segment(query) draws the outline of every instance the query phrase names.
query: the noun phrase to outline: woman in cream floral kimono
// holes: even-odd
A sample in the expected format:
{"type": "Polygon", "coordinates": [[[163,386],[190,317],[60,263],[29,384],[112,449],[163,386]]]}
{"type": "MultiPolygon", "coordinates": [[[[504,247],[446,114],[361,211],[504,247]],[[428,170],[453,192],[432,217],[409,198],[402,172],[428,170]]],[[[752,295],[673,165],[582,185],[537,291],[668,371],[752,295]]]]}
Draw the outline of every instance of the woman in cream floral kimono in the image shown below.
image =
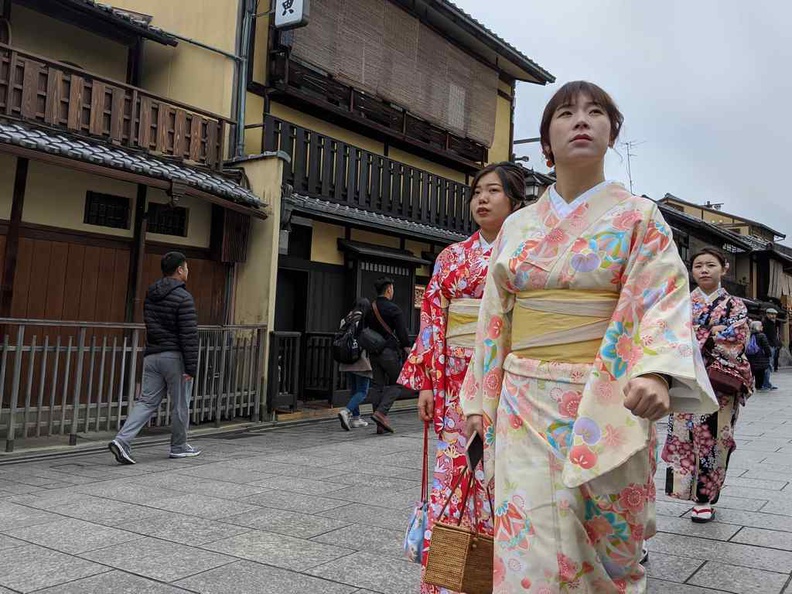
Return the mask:
{"type": "Polygon", "coordinates": [[[595,594],[646,592],[646,579],[640,562],[642,541],[654,534],[655,422],[671,410],[707,413],[718,408],[690,327],[691,311],[687,274],[672,239],[671,230],[652,201],[631,195],[622,185],[604,180],[605,151],[617,140],[623,117],[609,95],[592,83],[576,82],[563,85],[546,107],[540,128],[543,150],[556,169],[557,181],[535,204],[516,212],[505,222],[493,249],[480,315],[474,358],[460,394],[469,432],[478,431],[485,440],[485,471],[495,479],[495,534],[494,593],[546,594],[573,592],[595,594]]]}

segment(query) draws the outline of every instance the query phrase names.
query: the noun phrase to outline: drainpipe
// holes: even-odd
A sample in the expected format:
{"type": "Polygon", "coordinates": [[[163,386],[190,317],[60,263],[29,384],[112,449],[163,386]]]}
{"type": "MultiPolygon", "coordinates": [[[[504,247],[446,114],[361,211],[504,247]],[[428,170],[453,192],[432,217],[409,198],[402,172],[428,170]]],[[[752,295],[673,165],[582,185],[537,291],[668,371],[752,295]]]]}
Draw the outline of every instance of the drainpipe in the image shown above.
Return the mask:
{"type": "Polygon", "coordinates": [[[250,36],[252,31],[252,24],[257,16],[256,11],[257,0],[240,0],[240,33],[237,38],[235,54],[190,38],[169,32],[171,36],[181,41],[226,57],[235,62],[233,109],[233,116],[236,121],[236,129],[233,137],[234,149],[232,158],[241,157],[244,151],[244,134],[247,84],[249,61],[248,53],[250,36]]]}
{"type": "Polygon", "coordinates": [[[244,150],[244,139],[247,86],[250,61],[249,51],[252,28],[256,18],[258,0],[241,0],[243,7],[241,18],[240,34],[238,40],[237,54],[241,58],[237,65],[236,96],[235,101],[237,125],[235,137],[235,145],[233,157],[237,158],[243,156],[244,150]]]}

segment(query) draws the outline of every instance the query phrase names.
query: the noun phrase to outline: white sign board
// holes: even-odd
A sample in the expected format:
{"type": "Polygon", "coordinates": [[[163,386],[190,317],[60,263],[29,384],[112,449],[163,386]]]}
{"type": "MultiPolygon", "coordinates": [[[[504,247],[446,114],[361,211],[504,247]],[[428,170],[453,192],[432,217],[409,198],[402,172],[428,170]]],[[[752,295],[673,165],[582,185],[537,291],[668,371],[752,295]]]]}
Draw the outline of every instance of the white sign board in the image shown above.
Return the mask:
{"type": "Polygon", "coordinates": [[[305,26],[308,22],[310,0],[275,0],[275,29],[290,29],[305,26]]]}

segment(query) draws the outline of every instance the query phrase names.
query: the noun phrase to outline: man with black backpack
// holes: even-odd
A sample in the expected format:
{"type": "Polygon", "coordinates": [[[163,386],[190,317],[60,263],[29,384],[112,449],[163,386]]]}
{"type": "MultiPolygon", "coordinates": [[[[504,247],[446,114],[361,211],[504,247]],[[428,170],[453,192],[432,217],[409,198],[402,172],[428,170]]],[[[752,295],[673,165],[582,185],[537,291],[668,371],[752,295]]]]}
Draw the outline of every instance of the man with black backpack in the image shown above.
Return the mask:
{"type": "Polygon", "coordinates": [[[377,433],[395,433],[387,415],[402,389],[397,383],[404,359],[403,353],[409,353],[410,345],[403,313],[401,309],[393,302],[394,290],[394,279],[387,277],[382,277],[376,281],[375,286],[378,296],[366,318],[367,328],[360,337],[370,354],[374,380],[377,389],[372,391],[371,400],[375,411],[371,418],[377,425],[377,433]],[[367,331],[372,331],[382,339],[381,348],[371,348],[367,343],[367,331]]]}

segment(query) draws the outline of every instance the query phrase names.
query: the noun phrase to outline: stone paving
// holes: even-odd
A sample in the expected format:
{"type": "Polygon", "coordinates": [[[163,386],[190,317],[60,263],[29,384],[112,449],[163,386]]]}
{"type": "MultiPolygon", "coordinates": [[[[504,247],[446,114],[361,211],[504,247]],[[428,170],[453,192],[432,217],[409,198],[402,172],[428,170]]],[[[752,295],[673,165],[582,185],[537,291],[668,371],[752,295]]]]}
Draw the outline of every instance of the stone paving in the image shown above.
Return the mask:
{"type": "MultiPolygon", "coordinates": [[[[0,594],[38,592],[53,594],[163,594],[186,592],[209,594],[344,594],[361,593],[400,594],[417,592],[419,568],[402,558],[401,543],[406,521],[420,488],[421,427],[412,413],[394,416],[397,436],[375,436],[372,426],[345,434],[334,421],[271,431],[193,440],[205,452],[199,459],[167,460],[164,446],[136,448],[136,466],[117,466],[108,452],[0,466],[0,594]]],[[[714,524],[695,525],[688,519],[689,505],[661,497],[658,503],[658,535],[650,541],[649,593],[682,594],[730,593],[792,594],[792,420],[792,373],[775,376],[781,390],[752,397],[738,425],[739,442],[714,524]]],[[[657,482],[662,488],[662,467],[657,482]]]]}

